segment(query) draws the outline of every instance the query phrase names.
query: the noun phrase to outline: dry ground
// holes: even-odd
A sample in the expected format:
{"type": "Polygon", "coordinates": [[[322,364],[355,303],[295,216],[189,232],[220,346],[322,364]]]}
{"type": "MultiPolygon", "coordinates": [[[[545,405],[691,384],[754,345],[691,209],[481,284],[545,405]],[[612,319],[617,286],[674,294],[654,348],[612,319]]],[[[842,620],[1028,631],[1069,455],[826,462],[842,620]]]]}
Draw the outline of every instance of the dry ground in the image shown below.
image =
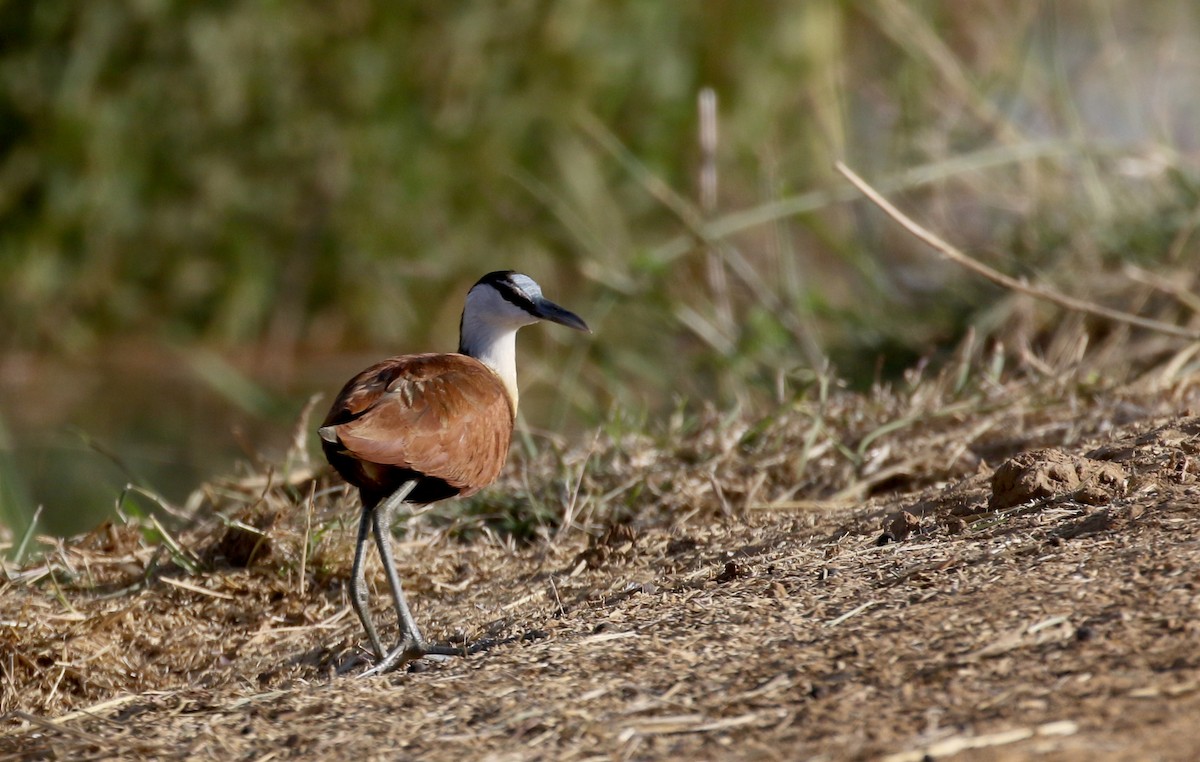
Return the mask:
{"type": "Polygon", "coordinates": [[[426,515],[409,523],[398,543],[403,578],[427,634],[438,639],[508,639],[487,652],[364,680],[361,627],[348,606],[345,584],[354,530],[353,502],[322,480],[310,509],[303,473],[265,490],[245,482],[207,488],[196,524],[169,537],[139,521],[106,526],[83,538],[51,546],[41,562],[7,570],[0,586],[0,757],[16,759],[199,758],[264,759],[677,759],[1193,759],[1200,742],[1200,419],[1190,414],[1194,379],[1173,377],[1095,393],[1062,381],[985,387],[969,398],[947,390],[946,376],[906,394],[824,395],[749,421],[713,415],[668,427],[676,445],[655,448],[633,434],[607,433],[580,449],[550,447],[513,465],[505,482],[471,506],[475,511],[520,490],[567,521],[518,544],[483,522],[426,515]]]}

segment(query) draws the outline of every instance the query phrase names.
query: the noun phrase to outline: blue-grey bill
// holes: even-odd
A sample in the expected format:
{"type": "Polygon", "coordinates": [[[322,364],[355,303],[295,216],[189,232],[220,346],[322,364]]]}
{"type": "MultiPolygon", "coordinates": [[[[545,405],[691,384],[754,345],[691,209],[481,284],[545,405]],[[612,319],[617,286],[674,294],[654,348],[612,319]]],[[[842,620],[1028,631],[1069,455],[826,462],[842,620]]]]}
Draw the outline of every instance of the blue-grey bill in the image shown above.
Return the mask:
{"type": "Polygon", "coordinates": [[[587,325],[582,318],[571,312],[548,300],[542,299],[536,305],[538,317],[553,322],[581,331],[591,333],[591,329],[587,325]]]}

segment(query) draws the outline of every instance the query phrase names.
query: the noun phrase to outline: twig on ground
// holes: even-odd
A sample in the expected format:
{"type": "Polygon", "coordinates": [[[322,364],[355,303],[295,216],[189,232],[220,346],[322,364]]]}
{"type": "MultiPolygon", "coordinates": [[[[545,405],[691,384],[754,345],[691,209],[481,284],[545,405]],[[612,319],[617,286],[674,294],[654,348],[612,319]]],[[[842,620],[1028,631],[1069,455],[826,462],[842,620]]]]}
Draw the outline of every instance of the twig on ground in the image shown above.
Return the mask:
{"type": "Polygon", "coordinates": [[[306,505],[304,537],[301,546],[301,558],[299,574],[299,593],[301,597],[306,595],[306,582],[308,555],[312,524],[312,516],[315,503],[316,481],[313,481],[310,487],[309,495],[306,505]]]}
{"type": "Polygon", "coordinates": [[[236,597],[228,593],[212,590],[168,577],[159,577],[163,582],[175,587],[215,598],[226,600],[236,600],[236,597]]]}
{"type": "Polygon", "coordinates": [[[952,756],[964,751],[988,748],[1013,744],[1036,737],[1063,737],[1073,735],[1078,731],[1078,724],[1070,720],[1063,720],[1030,727],[1026,727],[986,734],[958,736],[941,740],[923,749],[895,753],[884,757],[885,762],[916,762],[927,759],[952,756]]]}
{"type": "Polygon", "coordinates": [[[831,628],[836,627],[853,617],[880,603],[879,601],[869,601],[853,609],[826,623],[826,627],[831,628]]]}

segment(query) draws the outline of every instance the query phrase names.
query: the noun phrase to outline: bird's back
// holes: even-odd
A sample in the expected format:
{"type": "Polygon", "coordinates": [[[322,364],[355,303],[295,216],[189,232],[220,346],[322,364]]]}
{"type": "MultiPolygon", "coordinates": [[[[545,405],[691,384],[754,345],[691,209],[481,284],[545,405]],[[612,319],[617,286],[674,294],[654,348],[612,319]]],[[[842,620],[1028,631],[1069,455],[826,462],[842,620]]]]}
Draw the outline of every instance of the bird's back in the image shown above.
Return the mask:
{"type": "Polygon", "coordinates": [[[457,495],[471,495],[496,480],[506,459],[511,439],[514,415],[513,403],[499,376],[478,360],[462,354],[417,354],[391,358],[364,370],[343,387],[319,430],[327,459],[347,481],[361,489],[364,501],[376,502],[413,478],[418,481],[407,502],[425,504],[457,495]]]}

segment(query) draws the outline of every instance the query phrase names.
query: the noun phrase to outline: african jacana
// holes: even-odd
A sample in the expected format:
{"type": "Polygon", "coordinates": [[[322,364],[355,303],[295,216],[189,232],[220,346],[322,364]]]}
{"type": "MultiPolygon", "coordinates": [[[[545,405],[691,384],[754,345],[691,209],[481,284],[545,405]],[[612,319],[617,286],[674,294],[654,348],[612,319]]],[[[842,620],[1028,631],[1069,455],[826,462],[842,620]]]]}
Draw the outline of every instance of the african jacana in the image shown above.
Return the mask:
{"type": "Polygon", "coordinates": [[[497,479],[508,453],[518,402],[515,361],[515,336],[520,327],[545,320],[590,333],[583,319],[544,298],[538,284],[528,277],[508,270],[486,274],[469,291],[461,318],[459,353],[403,355],[382,361],[355,376],[343,387],[319,430],[325,456],[346,481],[359,489],[362,509],[350,584],[351,600],[379,661],[368,674],[386,672],[401,661],[429,654],[461,654],[461,649],[428,644],[422,637],[406,603],[391,547],[391,528],[394,512],[402,503],[423,504],[476,493],[497,479]],[[364,568],[368,534],[373,533],[399,617],[400,639],[396,647],[386,653],[369,613],[364,568]]]}

